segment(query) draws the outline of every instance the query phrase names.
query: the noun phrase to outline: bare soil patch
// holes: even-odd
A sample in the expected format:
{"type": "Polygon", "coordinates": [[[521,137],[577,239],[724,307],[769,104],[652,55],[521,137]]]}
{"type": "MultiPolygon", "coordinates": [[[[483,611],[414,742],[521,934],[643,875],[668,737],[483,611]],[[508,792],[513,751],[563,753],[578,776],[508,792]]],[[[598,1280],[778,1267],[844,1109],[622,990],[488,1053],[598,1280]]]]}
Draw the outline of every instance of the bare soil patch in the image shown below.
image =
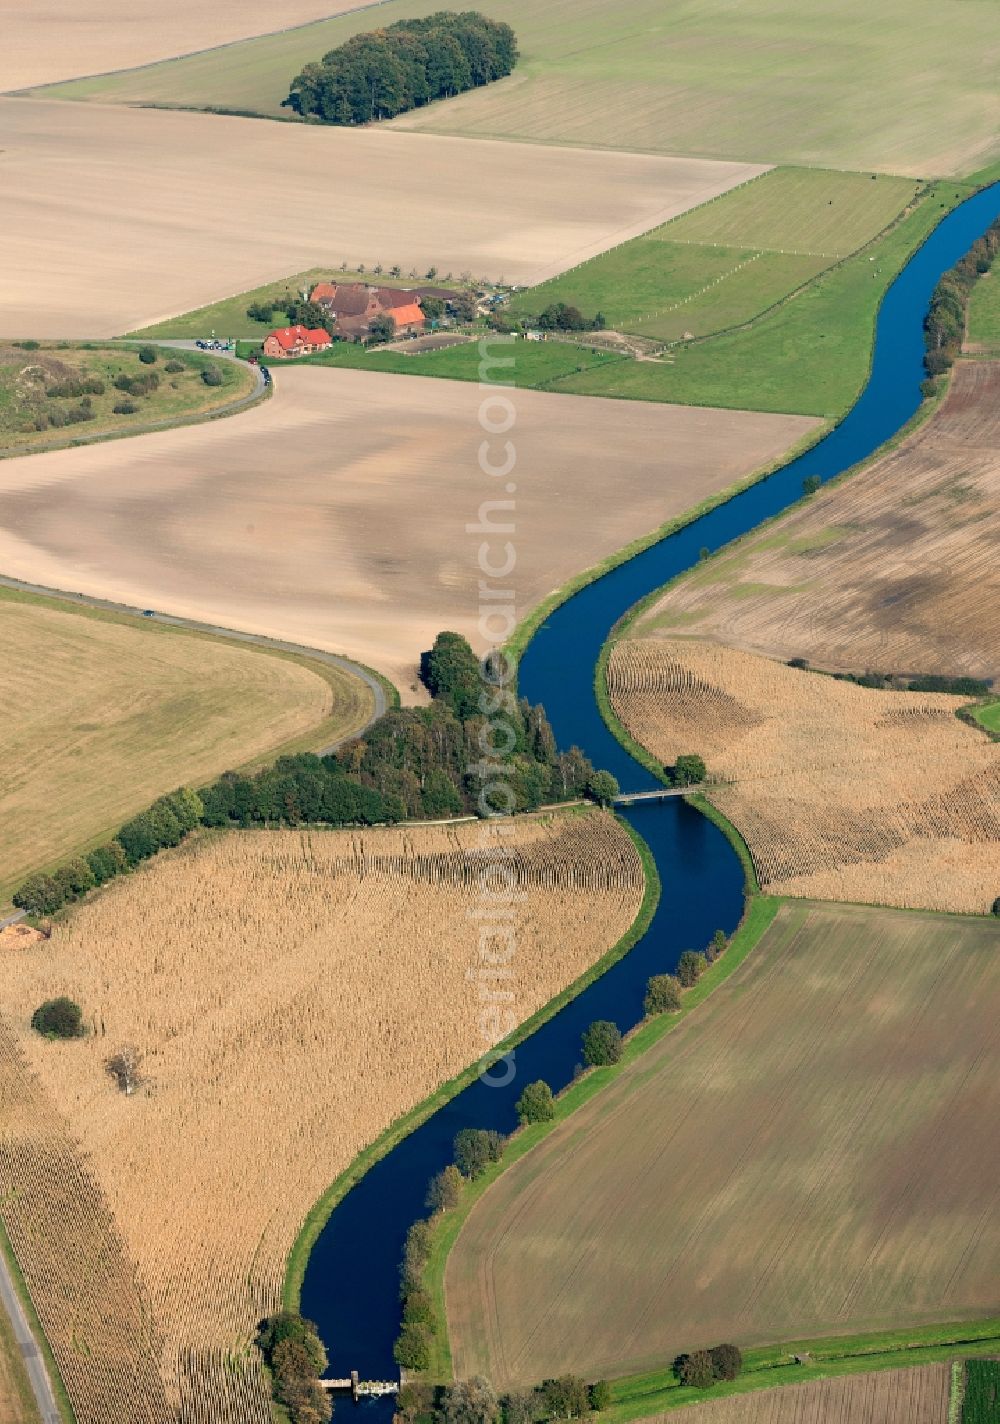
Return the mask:
{"type": "Polygon", "coordinates": [[[316,265],[386,265],[528,282],[542,280],[766,170],[758,165],[497,143],[378,130],[279,124],[211,115],[10,99],[0,101],[0,182],[5,194],[5,220],[0,236],[0,333],[15,337],[94,337],[121,334],[316,265]]]}
{"type": "Polygon", "coordinates": [[[827,669],[1000,677],[1000,363],[963,361],[954,369],[950,392],[938,413],[898,449],[867,470],[836,485],[672,586],[638,624],[639,632],[682,630],[775,658],[801,657],[827,669]]]}
{"type": "MultiPolygon", "coordinates": [[[[502,570],[507,538],[516,546],[516,617],[568,578],[776,458],[816,425],[809,419],[512,391],[515,427],[487,443],[487,457],[502,468],[508,438],[517,450],[513,497],[479,471],[481,389],[473,383],[408,379],[382,374],[310,367],[276,373],[276,398],[229,420],[144,436],[98,448],[52,452],[0,463],[0,569],[10,575],[347,653],[388,674],[409,696],[418,657],[443,627],[466,633],[479,647],[479,534],[467,532],[484,500],[511,499],[511,510],[494,511],[491,522],[514,523],[515,530],[488,539],[488,561],[502,570]]],[[[497,406],[488,419],[503,424],[507,406],[497,406]]]]}
{"type": "Polygon", "coordinates": [[[788,901],[751,955],[705,1002],[502,1174],[471,1210],[448,1260],[445,1288],[456,1377],[485,1373],[501,1388],[573,1371],[587,1377],[661,1369],[676,1353],[728,1340],[745,1346],[996,1314],[1000,1265],[1000,1138],[984,1128],[1000,1111],[1000,1054],[995,1007],[1000,985],[1000,926],[994,921],[788,901]]]}
{"type": "MultiPolygon", "coordinates": [[[[950,1383],[950,1364],[939,1364],[834,1378],[760,1391],[686,1408],[681,1418],[684,1424],[947,1424],[950,1383]]],[[[648,1424],[676,1424],[674,1412],[651,1417],[648,1424]]]]}
{"type": "Polygon", "coordinates": [[[250,1342],[258,1318],[277,1308],[287,1252],[308,1209],[364,1145],[577,977],[621,937],[638,911],[644,889],[641,863],[631,839],[606,812],[580,811],[508,822],[350,832],[256,832],[197,838],[85,903],[46,941],[20,954],[5,984],[0,1043],[0,1167],[8,1184],[0,1209],[82,1424],[120,1424],[122,1396],[147,1424],[166,1424],[180,1416],[197,1424],[271,1424],[268,1392],[250,1342]],[[509,1025],[484,1008],[479,989],[479,931],[467,911],[478,904],[486,856],[501,845],[519,903],[509,1025]],[[64,992],[85,1006],[89,1037],[73,1043],[43,1043],[27,1026],[38,1001],[64,992]],[[102,1065],[125,1042],[140,1049],[146,1083],[133,1097],[122,1096],[102,1065]]]}
{"type": "Polygon", "coordinates": [[[0,90],[17,89],[150,63],[274,30],[277,26],[303,24],[355,8],[359,0],[285,0],[279,11],[265,0],[215,0],[208,6],[197,0],[176,0],[168,6],[131,4],[126,0],[97,0],[83,9],[71,0],[51,0],[27,6],[17,0],[0,0],[0,26],[5,38],[3,59],[0,63],[0,90]]]}
{"type": "Polygon", "coordinates": [[[996,894],[1000,846],[1000,746],[954,716],[963,699],[949,696],[870,690],[698,640],[626,639],[612,649],[607,680],[615,712],[636,739],[667,765],[681,753],[700,752],[713,779],[709,797],[739,829],[749,846],[762,887],[772,893],[986,914],[996,894]]]}

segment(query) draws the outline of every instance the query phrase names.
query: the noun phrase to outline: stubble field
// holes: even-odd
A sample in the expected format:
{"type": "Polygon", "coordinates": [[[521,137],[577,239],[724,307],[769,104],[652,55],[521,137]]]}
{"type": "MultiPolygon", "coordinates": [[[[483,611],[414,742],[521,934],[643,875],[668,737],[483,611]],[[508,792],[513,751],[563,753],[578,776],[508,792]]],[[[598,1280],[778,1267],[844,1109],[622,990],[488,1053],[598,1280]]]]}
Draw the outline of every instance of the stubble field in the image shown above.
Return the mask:
{"type": "Polygon", "coordinates": [[[678,1352],[729,1340],[744,1345],[994,1315],[998,1304],[1000,1142],[983,1126],[1000,1112],[1000,1059],[995,1010],[1000,981],[1000,926],[991,921],[789,901],[750,956],[704,1003],[504,1172],[473,1207],[448,1260],[445,1287],[455,1377],[486,1373],[499,1388],[573,1371],[588,1377],[659,1369],[678,1352]]]}
{"type": "Polygon", "coordinates": [[[763,170],[755,165],[536,147],[381,131],[266,124],[240,118],[0,98],[0,183],[4,188],[6,220],[0,236],[0,334],[12,337],[94,337],[118,335],[313,266],[399,265],[526,282],[541,280],[692,207],[763,170]]]}
{"type": "MultiPolygon", "coordinates": [[[[886,0],[876,9],[860,0],[819,0],[805,7],[794,0],[706,0],[664,8],[659,0],[629,0],[612,8],[599,0],[553,0],[542,7],[527,0],[491,0],[490,15],[515,27],[523,57],[514,75],[503,81],[396,119],[397,126],[481,137],[804,164],[929,176],[971,171],[997,153],[998,101],[994,79],[1000,55],[1000,23],[993,0],[940,4],[932,0],[886,0]]],[[[241,43],[206,62],[203,56],[56,90],[69,97],[125,102],[228,106],[279,115],[293,75],[353,33],[372,28],[372,14],[361,12],[295,32],[241,43]]],[[[434,10],[434,0],[396,0],[377,11],[379,24],[434,10]]]]}
{"type": "MultiPolygon", "coordinates": [[[[683,1424],[947,1424],[950,1382],[950,1364],[940,1364],[835,1378],[765,1390],[687,1408],[681,1417],[683,1424]]],[[[676,1413],[650,1417],[648,1424],[676,1424],[676,1413]]]]}
{"type": "MultiPolygon", "coordinates": [[[[498,499],[497,483],[479,470],[481,390],[476,385],[309,367],[277,372],[275,398],[232,419],[93,448],[60,451],[0,463],[0,568],[10,575],[275,636],[352,656],[388,674],[411,699],[418,657],[443,627],[467,634],[480,649],[477,551],[486,538],[488,561],[502,569],[508,538],[516,548],[516,618],[573,575],[771,461],[816,426],[809,419],[663,406],[628,407],[620,403],[516,391],[514,429],[487,442],[488,459],[502,468],[508,438],[516,448],[511,509],[493,512],[490,523],[514,523],[514,533],[472,534],[481,502],[498,499]]],[[[507,421],[506,391],[486,413],[493,425],[507,421]]],[[[508,360],[509,347],[493,346],[491,355],[508,360]]],[[[504,377],[507,367],[490,366],[493,380],[504,377]]]]}
{"type": "Polygon", "coordinates": [[[606,812],[586,811],[498,823],[351,832],[254,832],[202,838],[151,863],[76,910],[47,940],[6,949],[4,1017],[0,1022],[0,1165],[10,1186],[0,1209],[81,1424],[120,1424],[122,1397],[145,1424],[167,1424],[180,1415],[193,1424],[270,1424],[269,1392],[250,1342],[259,1318],[278,1307],[286,1256],[308,1209],[355,1155],[391,1123],[484,1052],[507,1028],[478,992],[478,928],[466,912],[493,883],[499,855],[519,902],[510,1007],[513,1022],[525,1019],[594,963],[628,929],[642,901],[643,873],[637,851],[624,830],[606,812]],[[27,1018],[41,998],[67,992],[84,1006],[89,1034],[83,1041],[47,1044],[29,1031],[27,1018]],[[103,1068],[104,1059],[127,1043],[141,1051],[145,1083],[132,1098],[121,1094],[103,1068]]]}
{"type": "Polygon", "coordinates": [[[832,487],[675,583],[637,624],[638,633],[683,631],[776,658],[804,657],[814,665],[833,670],[939,674],[990,679],[1000,674],[1000,362],[964,361],[955,366],[950,390],[941,409],[905,443],[874,466],[832,487]]]}
{"type": "Polygon", "coordinates": [[[1000,863],[1000,747],[954,715],[966,699],[943,695],[871,690],[734,650],[686,638],[629,638],[613,646],[608,668],[608,686],[614,711],[635,739],[668,766],[682,753],[701,753],[711,777],[709,798],[736,825],[749,846],[762,888],[771,893],[986,914],[997,893],[997,868],[1000,863]]]}
{"type": "Polygon", "coordinates": [[[0,907],[26,875],[106,837],[130,816],[181,783],[199,783],[288,743],[318,745],[358,731],[373,713],[373,695],[360,680],[332,666],[303,663],[129,619],[117,620],[0,590],[0,658],[6,671],[0,691],[0,784],[4,808],[0,823],[0,907]]]}

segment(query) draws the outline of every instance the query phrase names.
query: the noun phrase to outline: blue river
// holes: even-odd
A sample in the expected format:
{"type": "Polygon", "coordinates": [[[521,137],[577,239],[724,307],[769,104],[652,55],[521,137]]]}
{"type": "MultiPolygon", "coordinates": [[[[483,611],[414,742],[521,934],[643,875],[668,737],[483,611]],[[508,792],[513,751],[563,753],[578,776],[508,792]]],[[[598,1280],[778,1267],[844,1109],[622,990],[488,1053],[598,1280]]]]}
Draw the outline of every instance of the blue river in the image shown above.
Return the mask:
{"type": "MultiPolygon", "coordinates": [[[[397,1372],[391,1350],[400,1325],[398,1272],[406,1230],[423,1214],[427,1181],[452,1160],[453,1136],[462,1127],[494,1128],[506,1134],[516,1127],[514,1104],[524,1084],[543,1077],[557,1092],[569,1082],[580,1057],[580,1033],[594,1018],[612,1019],[625,1031],[639,1022],[648,975],[671,970],[685,948],[703,949],[716,929],[734,931],[743,910],[743,878],[740,863],[722,833],[697,812],[678,799],[631,808],[625,816],[652,849],[664,889],[647,934],[629,953],[516,1049],[516,1076],[507,1088],[490,1087],[476,1080],[377,1163],[335,1209],[311,1253],[302,1294],[302,1312],[318,1324],[336,1376],[358,1368],[362,1378],[391,1379],[397,1372]]],[[[640,598],[697,563],[703,547],[714,552],[799,499],[806,476],[829,480],[870,455],[912,418],[921,401],[924,317],[936,283],[1000,214],[1000,183],[973,196],[945,217],[889,288],[880,309],[870,378],[861,397],[843,422],[812,449],[736,497],[592,583],[557,609],[535,635],[520,664],[520,692],[546,709],[560,747],[581,746],[596,766],[611,769],[625,791],[657,784],[611,735],[599,712],[593,692],[594,667],[612,626],[640,598]]],[[[391,1399],[362,1404],[370,1418],[391,1416],[391,1399]]],[[[609,499],[614,497],[614,469],[608,468],[609,499]]]]}

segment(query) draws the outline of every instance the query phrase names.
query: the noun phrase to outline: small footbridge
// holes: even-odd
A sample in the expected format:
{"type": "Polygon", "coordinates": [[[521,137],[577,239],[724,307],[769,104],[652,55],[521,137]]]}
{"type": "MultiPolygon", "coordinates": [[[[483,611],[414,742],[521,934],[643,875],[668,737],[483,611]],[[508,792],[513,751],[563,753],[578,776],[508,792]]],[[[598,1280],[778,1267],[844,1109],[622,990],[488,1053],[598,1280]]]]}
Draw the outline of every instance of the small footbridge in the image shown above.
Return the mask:
{"type": "Polygon", "coordinates": [[[384,1396],[397,1393],[400,1387],[398,1381],[370,1380],[360,1380],[358,1370],[352,1370],[348,1378],[319,1379],[320,1388],[332,1393],[350,1393],[355,1403],[363,1398],[384,1396]]]}
{"type": "Polygon", "coordinates": [[[703,789],[703,783],[674,787],[662,787],[650,790],[631,792],[622,792],[614,800],[614,805],[627,806],[642,802],[657,801],[670,798],[686,796],[699,791],[703,789]]]}

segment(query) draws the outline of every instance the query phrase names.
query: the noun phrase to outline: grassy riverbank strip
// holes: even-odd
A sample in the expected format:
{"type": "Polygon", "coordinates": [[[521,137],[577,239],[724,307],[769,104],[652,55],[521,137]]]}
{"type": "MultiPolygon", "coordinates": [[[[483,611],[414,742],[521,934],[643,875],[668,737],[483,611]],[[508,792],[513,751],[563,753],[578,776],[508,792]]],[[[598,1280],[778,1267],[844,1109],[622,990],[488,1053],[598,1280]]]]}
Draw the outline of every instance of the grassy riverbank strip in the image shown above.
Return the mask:
{"type": "Polygon", "coordinates": [[[996,1355],[1000,1350],[1000,1317],[983,1321],[918,1327],[914,1329],[790,1342],[743,1351],[743,1370],[735,1381],[719,1383],[705,1390],[681,1385],[671,1365],[659,1371],[612,1380],[612,1402],[604,1417],[615,1424],[621,1424],[682,1407],[789,1384],[804,1383],[842,1375],[925,1365],[952,1359],[996,1355]]]}
{"type": "MultiPolygon", "coordinates": [[[[454,1098],[478,1076],[482,1065],[477,1063],[468,1067],[391,1125],[340,1174],[309,1212],[289,1253],[283,1290],[285,1308],[298,1310],[304,1277],[311,1251],[336,1206],[373,1166],[436,1111],[454,1098]]],[[[636,918],[628,932],[586,972],[523,1023],[487,1056],[491,1064],[517,1046],[623,957],[643,936],[651,923],[660,895],[660,881],[652,855],[642,839],[627,823],[623,823],[641,858],[645,879],[645,890],[636,918]]],[[[577,814],[575,808],[569,808],[564,814],[577,814]]]]}
{"type": "MultiPolygon", "coordinates": [[[[707,968],[694,986],[684,991],[680,1011],[643,1019],[625,1038],[622,1058],[617,1065],[591,1068],[572,1081],[556,1098],[554,1119],[521,1127],[506,1142],[501,1160],[487,1168],[480,1176],[464,1184],[458,1206],[431,1217],[433,1229],[431,1251],[422,1282],[432,1305],[435,1323],[429,1369],[418,1377],[440,1384],[453,1378],[445,1303],[444,1278],[448,1255],[473,1207],[497,1178],[585,1103],[615,1079],[622,1067],[635,1061],[705,1001],[713,991],[742,964],[774,920],[782,901],[777,897],[754,896],[747,903],[745,914],[724,953],[707,968]]],[[[639,937],[633,927],[633,943],[639,937]]]]}

